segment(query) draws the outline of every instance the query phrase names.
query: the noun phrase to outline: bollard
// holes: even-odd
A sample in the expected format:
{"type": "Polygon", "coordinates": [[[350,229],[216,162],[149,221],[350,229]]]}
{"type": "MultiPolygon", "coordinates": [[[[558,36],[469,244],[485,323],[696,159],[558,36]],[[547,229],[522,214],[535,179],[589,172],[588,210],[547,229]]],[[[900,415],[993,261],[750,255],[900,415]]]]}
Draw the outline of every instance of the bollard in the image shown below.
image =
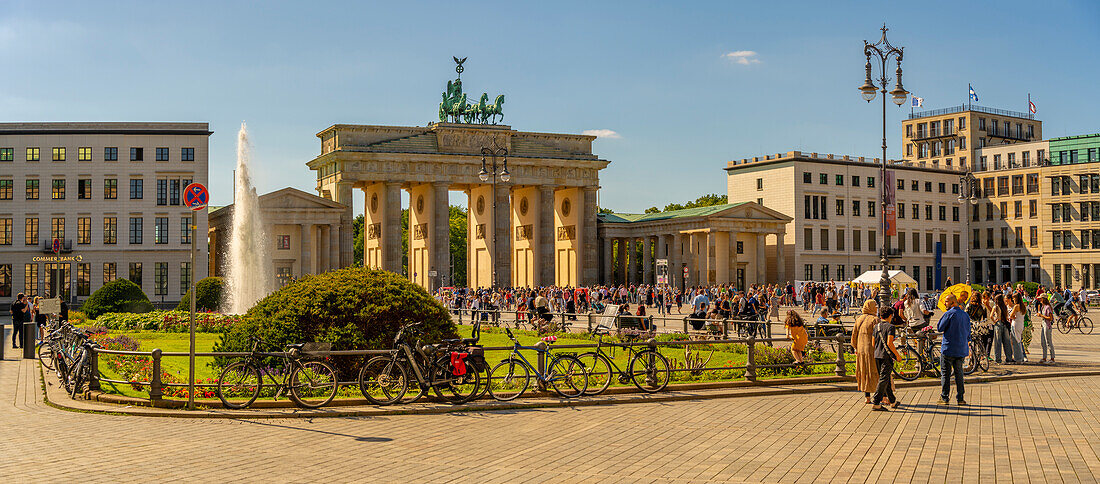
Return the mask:
{"type": "Polygon", "coordinates": [[[24,322],[23,333],[23,359],[35,359],[36,339],[38,331],[37,330],[37,324],[33,321],[24,322]]]}
{"type": "Polygon", "coordinates": [[[756,382],[755,353],[755,339],[754,335],[750,334],[747,340],[747,356],[745,376],[747,381],[756,382]]]}
{"type": "MultiPolygon", "coordinates": [[[[537,370],[540,375],[546,375],[546,361],[545,357],[546,353],[540,350],[537,355],[537,370]]],[[[546,391],[546,385],[544,380],[540,377],[536,379],[538,391],[546,391]]],[[[546,343],[540,340],[535,346],[541,350],[546,348],[546,343]]]]}
{"type": "Polygon", "coordinates": [[[593,330],[593,313],[587,313],[587,321],[588,333],[591,333],[593,330]]]}
{"type": "Polygon", "coordinates": [[[98,367],[98,351],[94,346],[89,353],[90,377],[89,375],[88,388],[91,391],[100,391],[100,380],[99,382],[100,375],[98,367]]]}
{"type": "Polygon", "coordinates": [[[844,354],[844,334],[836,335],[837,346],[836,372],[836,376],[846,376],[846,364],[844,354]]]}
{"type": "Polygon", "coordinates": [[[5,349],[7,341],[8,341],[6,324],[0,323],[0,360],[3,360],[5,357],[5,349]]]}
{"type": "Polygon", "coordinates": [[[161,376],[161,360],[162,350],[158,348],[153,350],[152,351],[152,373],[150,381],[150,385],[151,387],[149,393],[150,400],[160,400],[163,396],[161,376]]]}
{"type": "Polygon", "coordinates": [[[767,343],[768,346],[773,347],[775,346],[771,340],[773,338],[771,326],[771,320],[766,319],[764,324],[765,328],[766,337],[769,341],[767,343]]]}

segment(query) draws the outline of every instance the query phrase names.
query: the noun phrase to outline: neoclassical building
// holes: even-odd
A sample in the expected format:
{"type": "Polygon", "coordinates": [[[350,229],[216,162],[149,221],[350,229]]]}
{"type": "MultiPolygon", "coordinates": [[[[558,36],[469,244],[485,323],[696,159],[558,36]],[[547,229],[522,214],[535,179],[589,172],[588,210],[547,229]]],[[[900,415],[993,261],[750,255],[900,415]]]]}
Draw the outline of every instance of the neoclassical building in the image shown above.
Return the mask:
{"type": "Polygon", "coordinates": [[[737,203],[656,213],[638,214],[600,213],[598,217],[603,259],[601,283],[608,284],[664,283],[658,267],[667,267],[667,283],[679,288],[694,286],[731,283],[740,288],[753,284],[786,280],[782,251],[775,253],[776,241],[782,240],[791,218],[754,202],[737,203]],[[769,279],[768,237],[771,237],[771,274],[779,275],[774,281],[769,279]]]}
{"type": "MultiPolygon", "coordinates": [[[[596,193],[599,186],[598,172],[609,164],[591,152],[594,136],[516,131],[505,125],[440,123],[417,127],[336,124],[316,134],[321,142],[320,155],[306,164],[317,173],[317,190],[321,197],[345,205],[345,223],[352,221],[352,199],[358,191],[365,200],[364,264],[368,267],[402,273],[402,190],[409,194],[408,278],[427,289],[450,285],[449,192],[462,191],[468,196],[468,285],[472,287],[509,286],[571,286],[593,284],[598,280],[596,193]],[[495,160],[497,169],[481,180],[482,170],[493,171],[495,160]],[[483,154],[491,148],[498,156],[483,154]],[[499,176],[506,166],[508,176],[499,176]]],[[[349,235],[340,238],[341,260],[350,261],[353,238],[349,235]]]]}

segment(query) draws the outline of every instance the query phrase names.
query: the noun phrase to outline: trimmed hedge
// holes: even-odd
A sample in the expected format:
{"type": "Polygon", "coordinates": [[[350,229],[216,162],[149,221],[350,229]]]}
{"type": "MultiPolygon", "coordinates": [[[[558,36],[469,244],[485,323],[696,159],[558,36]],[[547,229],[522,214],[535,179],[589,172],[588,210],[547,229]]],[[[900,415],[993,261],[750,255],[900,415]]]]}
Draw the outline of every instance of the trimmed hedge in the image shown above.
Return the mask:
{"type": "MultiPolygon", "coordinates": [[[[403,324],[423,321],[424,341],[437,341],[441,338],[457,338],[457,328],[451,320],[448,310],[420,287],[394,273],[353,267],[317,275],[309,275],[298,279],[261,300],[245,314],[243,321],[222,335],[213,351],[249,351],[252,346],[250,338],[256,336],[280,349],[286,344],[304,342],[331,342],[334,350],[391,348],[396,333],[403,324]]],[[[338,358],[333,361],[345,377],[357,371],[359,360],[355,358],[338,358]]]]}
{"type": "Polygon", "coordinates": [[[153,307],[147,296],[138,285],[127,279],[117,279],[104,285],[93,293],[83,304],[80,309],[89,319],[95,319],[106,313],[143,313],[152,311],[153,307]]]}
{"type": "MultiPolygon", "coordinates": [[[[198,281],[196,285],[196,311],[220,311],[223,298],[225,284],[223,278],[219,277],[211,276],[198,281]]],[[[189,288],[176,308],[177,311],[190,311],[190,306],[191,291],[189,288]]]]}
{"type": "MultiPolygon", "coordinates": [[[[189,311],[155,311],[141,314],[127,313],[109,313],[101,315],[95,322],[99,325],[117,331],[147,331],[170,332],[188,332],[190,327],[190,316],[189,311]]],[[[237,315],[227,315],[216,313],[203,312],[196,314],[196,331],[206,333],[223,333],[241,322],[241,317],[237,315]]]]}

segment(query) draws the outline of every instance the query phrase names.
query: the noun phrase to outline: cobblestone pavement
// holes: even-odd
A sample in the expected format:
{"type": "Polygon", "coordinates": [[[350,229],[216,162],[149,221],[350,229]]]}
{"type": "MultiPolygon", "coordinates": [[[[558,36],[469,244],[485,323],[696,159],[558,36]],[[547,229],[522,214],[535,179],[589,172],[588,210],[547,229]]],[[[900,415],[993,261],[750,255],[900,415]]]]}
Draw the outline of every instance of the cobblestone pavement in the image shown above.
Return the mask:
{"type": "Polygon", "coordinates": [[[938,388],[903,389],[898,395],[906,405],[892,412],[871,412],[855,391],[635,405],[364,418],[226,420],[129,417],[59,411],[43,403],[37,367],[33,362],[10,359],[0,363],[0,478],[3,482],[160,480],[183,479],[210,481],[248,480],[297,481],[629,482],[680,481],[768,482],[855,481],[898,482],[1096,482],[1100,475],[1100,411],[1095,403],[1100,393],[1100,377],[1052,378],[969,385],[967,391],[970,407],[937,406],[938,388]]]}

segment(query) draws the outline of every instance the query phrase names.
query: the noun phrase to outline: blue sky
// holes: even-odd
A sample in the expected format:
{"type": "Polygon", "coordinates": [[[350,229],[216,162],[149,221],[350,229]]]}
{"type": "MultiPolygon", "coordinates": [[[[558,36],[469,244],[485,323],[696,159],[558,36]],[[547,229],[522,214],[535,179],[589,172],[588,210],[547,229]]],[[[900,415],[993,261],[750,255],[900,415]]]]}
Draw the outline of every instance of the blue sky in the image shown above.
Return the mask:
{"type": "MultiPolygon", "coordinates": [[[[205,121],[212,124],[210,183],[214,205],[230,201],[237,129],[242,121],[249,123],[261,193],[291,185],[312,192],[314,177],[303,165],[320,151],[315,133],[335,123],[423,125],[435,119],[439,94],[454,75],[452,55],[469,57],[463,79],[467,92],[505,93],[505,122],[520,130],[575,133],[608,129],[616,135],[596,140],[594,150],[613,163],[601,173],[601,204],[619,211],[636,211],[726,190],[723,168],[728,160],[796,149],[873,156],[880,147],[880,107],[862,102],[856,89],[862,83],[862,39],[876,40],[885,20],[893,43],[905,47],[904,84],[931,109],[964,103],[971,82],[986,106],[1023,111],[1030,91],[1048,137],[1100,131],[1100,64],[1094,60],[1100,41],[1100,6],[1094,2],[923,2],[905,7],[891,2],[231,2],[58,2],[41,0],[0,3],[0,51],[7,74],[0,77],[0,109],[4,121],[205,121]]],[[[900,119],[909,109],[889,106],[888,131],[891,157],[899,156],[900,119]]],[[[453,191],[451,203],[464,203],[464,197],[453,191]]]]}

